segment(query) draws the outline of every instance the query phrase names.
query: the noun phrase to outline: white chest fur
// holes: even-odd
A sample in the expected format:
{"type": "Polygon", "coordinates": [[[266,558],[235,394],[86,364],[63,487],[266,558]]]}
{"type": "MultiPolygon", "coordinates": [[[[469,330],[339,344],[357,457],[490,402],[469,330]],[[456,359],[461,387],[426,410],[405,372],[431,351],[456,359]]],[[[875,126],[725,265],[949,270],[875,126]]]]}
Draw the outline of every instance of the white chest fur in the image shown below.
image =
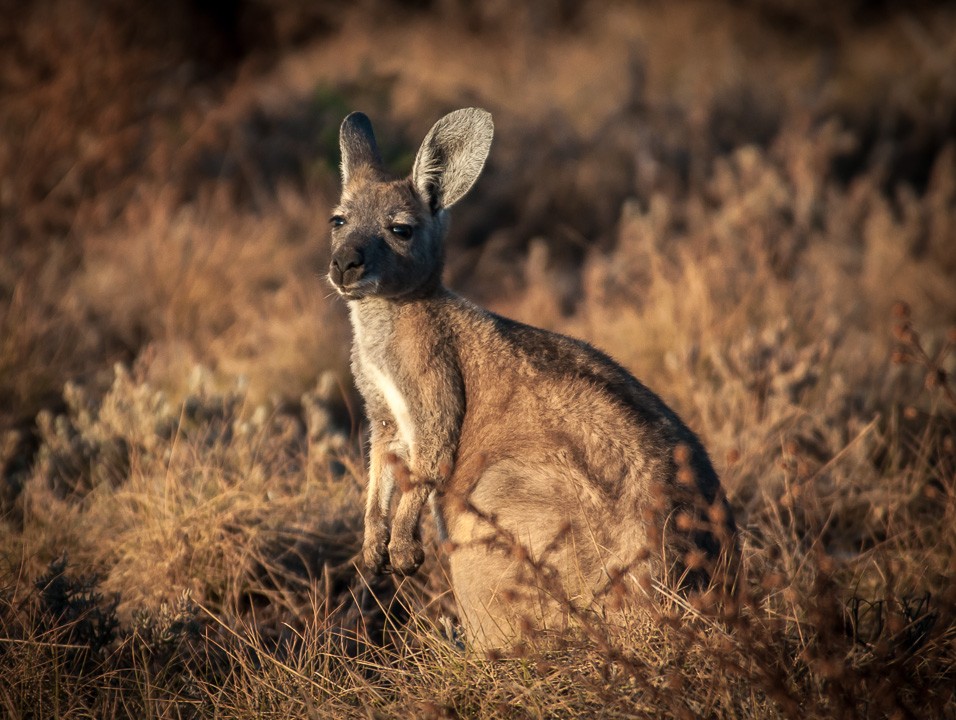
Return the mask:
{"type": "Polygon", "coordinates": [[[383,397],[395,421],[401,442],[408,448],[410,454],[414,446],[415,436],[415,428],[405,398],[389,374],[373,363],[365,361],[365,368],[370,378],[383,397]]]}
{"type": "Polygon", "coordinates": [[[367,335],[359,313],[353,304],[350,308],[350,314],[353,327],[355,345],[357,350],[362,373],[384,401],[395,422],[400,441],[405,447],[410,456],[413,454],[416,434],[415,428],[406,398],[387,369],[377,356],[376,348],[368,343],[375,343],[375,338],[367,335]]]}

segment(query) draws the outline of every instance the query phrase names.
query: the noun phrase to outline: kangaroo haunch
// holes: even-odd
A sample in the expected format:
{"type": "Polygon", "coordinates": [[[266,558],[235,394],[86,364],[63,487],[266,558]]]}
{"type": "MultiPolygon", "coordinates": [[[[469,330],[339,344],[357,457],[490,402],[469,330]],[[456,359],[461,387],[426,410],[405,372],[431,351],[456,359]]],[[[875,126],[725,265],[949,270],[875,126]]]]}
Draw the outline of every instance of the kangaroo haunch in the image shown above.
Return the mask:
{"type": "Polygon", "coordinates": [[[734,524],[717,476],[699,439],[662,400],[615,362],[586,343],[497,316],[448,291],[441,283],[447,210],[472,187],[487,158],[494,132],[490,114],[474,108],[457,110],[438,121],[426,136],[408,179],[392,179],[385,174],[368,117],[352,112],[340,126],[343,192],[332,218],[330,282],[348,303],[354,334],[352,361],[356,383],[364,398],[372,431],[363,559],[376,572],[414,573],[425,559],[419,529],[420,511],[429,499],[440,534],[447,535],[453,587],[469,641],[480,648],[509,645],[522,628],[560,625],[568,608],[600,605],[610,586],[651,568],[661,581],[698,589],[709,581],[722,547],[733,554],[734,524]],[[401,491],[393,509],[396,485],[401,491]]]}

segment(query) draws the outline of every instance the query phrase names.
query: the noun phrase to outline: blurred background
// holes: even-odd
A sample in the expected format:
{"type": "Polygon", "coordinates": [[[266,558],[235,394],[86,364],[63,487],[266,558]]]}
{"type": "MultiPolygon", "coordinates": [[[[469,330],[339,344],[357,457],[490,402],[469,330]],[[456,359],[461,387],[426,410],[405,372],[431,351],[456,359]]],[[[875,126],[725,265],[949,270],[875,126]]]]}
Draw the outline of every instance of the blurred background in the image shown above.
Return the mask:
{"type": "MultiPolygon", "coordinates": [[[[224,377],[246,376],[256,394],[296,396],[328,367],[344,373],[348,339],[341,306],[326,287],[327,213],[337,194],[337,125],[347,112],[360,108],[373,118],[390,167],[405,174],[422,135],[440,114],[463,105],[481,105],[494,113],[497,131],[488,169],[466,203],[456,210],[450,241],[448,283],[465,294],[509,312],[536,279],[557,314],[538,321],[558,325],[581,308],[583,266],[604,260],[615,265],[601,283],[623,304],[641,304],[655,267],[647,258],[611,259],[623,242],[672,260],[713,230],[714,214],[749,191],[780,194],[758,218],[737,217],[732,248],[717,268],[748,282],[737,255],[762,232],[775,274],[792,283],[802,257],[823,236],[834,264],[862,251],[867,220],[856,216],[834,229],[831,197],[875,193],[890,225],[934,211],[930,225],[887,240],[952,277],[954,258],[951,211],[952,190],[930,203],[926,194],[951,181],[956,120],[956,12],[952,3],[759,0],[707,2],[578,2],[538,0],[522,4],[452,0],[339,3],[296,0],[174,1],[160,5],[104,0],[4,2],[0,47],[0,413],[5,426],[29,425],[39,408],[56,404],[66,378],[94,382],[98,371],[154,348],[154,375],[170,387],[197,362],[224,377]],[[769,190],[758,176],[769,168],[779,186],[769,190]],[[538,278],[527,277],[529,250],[538,278]]],[[[912,300],[926,299],[952,321],[952,293],[912,286],[912,300]]],[[[871,300],[884,312],[893,298],[882,286],[871,300]]],[[[861,308],[851,304],[839,314],[858,317],[861,308]]]]}

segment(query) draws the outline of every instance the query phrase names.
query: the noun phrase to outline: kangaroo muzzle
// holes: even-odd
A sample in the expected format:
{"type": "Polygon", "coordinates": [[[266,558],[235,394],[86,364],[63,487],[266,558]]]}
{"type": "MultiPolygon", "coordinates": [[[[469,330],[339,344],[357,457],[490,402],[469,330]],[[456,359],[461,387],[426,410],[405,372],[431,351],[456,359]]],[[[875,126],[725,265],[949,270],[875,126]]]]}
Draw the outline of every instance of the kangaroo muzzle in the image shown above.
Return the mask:
{"type": "Polygon", "coordinates": [[[365,269],[365,259],[361,248],[347,246],[339,249],[332,256],[329,273],[331,281],[338,287],[347,288],[362,279],[365,269]]]}

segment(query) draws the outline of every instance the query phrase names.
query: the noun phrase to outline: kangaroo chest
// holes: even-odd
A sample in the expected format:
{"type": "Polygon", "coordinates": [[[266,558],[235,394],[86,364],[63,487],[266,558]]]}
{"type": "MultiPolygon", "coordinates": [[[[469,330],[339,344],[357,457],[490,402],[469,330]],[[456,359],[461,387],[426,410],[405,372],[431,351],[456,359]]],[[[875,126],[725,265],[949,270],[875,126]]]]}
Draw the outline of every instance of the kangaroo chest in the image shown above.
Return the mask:
{"type": "Polygon", "coordinates": [[[402,393],[387,370],[381,368],[372,362],[364,361],[363,365],[371,385],[375,393],[380,396],[396,424],[400,440],[411,450],[414,446],[416,433],[415,427],[406,397],[402,393]]]}
{"type": "Polygon", "coordinates": [[[412,401],[408,387],[401,386],[398,368],[384,350],[393,327],[384,319],[371,320],[362,317],[362,313],[353,306],[350,310],[354,336],[353,360],[357,383],[374,422],[383,411],[390,415],[395,424],[399,440],[411,454],[415,446],[416,428],[413,418],[412,401]]]}

